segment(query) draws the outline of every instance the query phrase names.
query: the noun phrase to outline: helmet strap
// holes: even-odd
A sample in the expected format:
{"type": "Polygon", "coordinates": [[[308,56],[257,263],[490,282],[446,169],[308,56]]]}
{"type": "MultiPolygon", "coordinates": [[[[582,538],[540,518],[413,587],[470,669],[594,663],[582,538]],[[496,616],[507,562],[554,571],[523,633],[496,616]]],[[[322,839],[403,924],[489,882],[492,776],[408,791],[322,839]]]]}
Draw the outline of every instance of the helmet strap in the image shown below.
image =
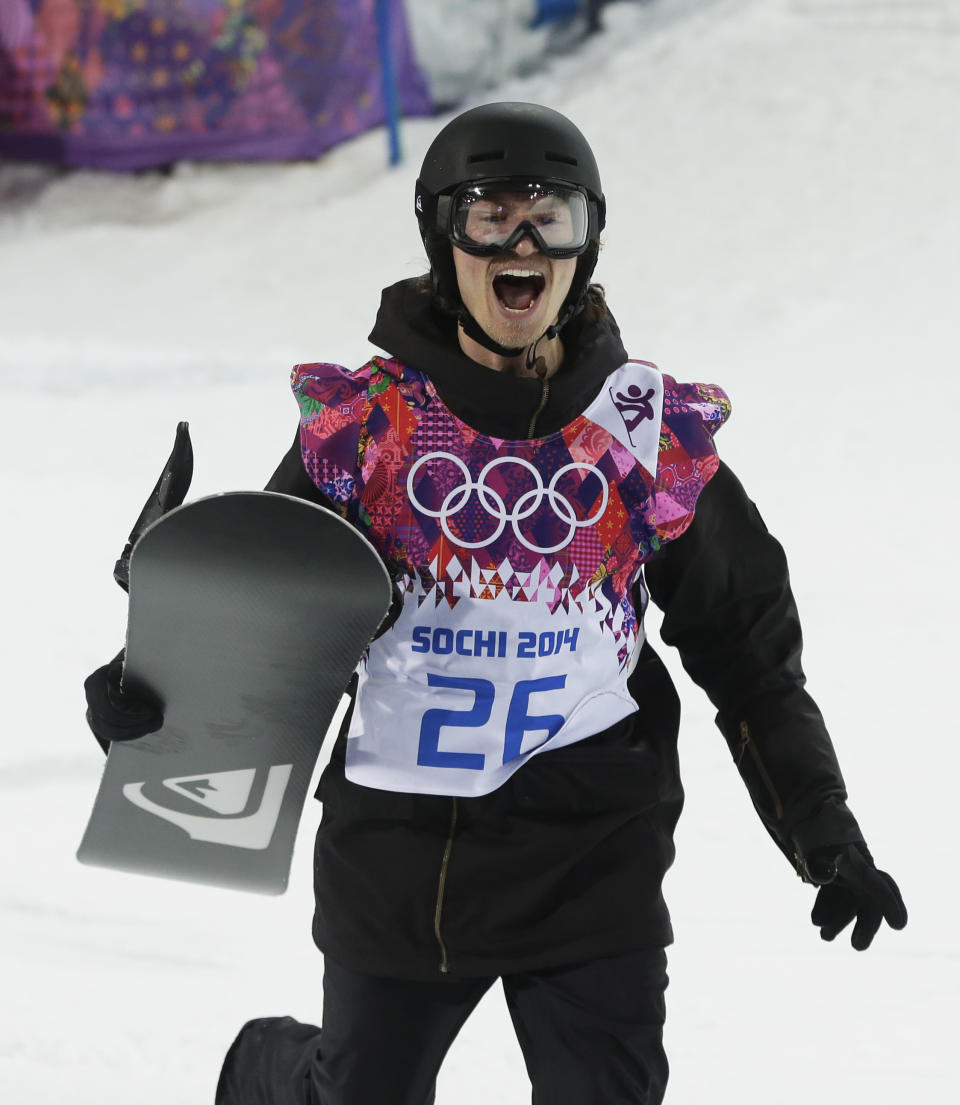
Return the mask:
{"type": "Polygon", "coordinates": [[[502,345],[485,332],[465,307],[461,306],[457,314],[457,320],[459,325],[469,337],[487,349],[499,356],[508,357],[515,357],[522,353],[525,347],[507,347],[502,345]]]}
{"type": "Polygon", "coordinates": [[[506,347],[487,334],[462,303],[456,314],[458,324],[468,336],[485,348],[501,357],[515,357],[527,350],[530,363],[534,360],[536,347],[542,339],[552,340],[559,335],[562,328],[577,314],[583,309],[586,285],[575,300],[568,300],[555,322],[528,347],[506,347]]]}
{"type": "MultiPolygon", "coordinates": [[[[434,301],[445,314],[454,315],[466,334],[483,347],[499,356],[515,357],[532,347],[506,347],[497,342],[483,330],[467,309],[460,298],[451,245],[448,240],[438,235],[425,235],[424,240],[431,266],[431,280],[434,301]]],[[[545,338],[550,341],[583,309],[587,290],[596,262],[595,246],[584,267],[579,265],[565,303],[557,319],[533,345],[545,338]]]]}

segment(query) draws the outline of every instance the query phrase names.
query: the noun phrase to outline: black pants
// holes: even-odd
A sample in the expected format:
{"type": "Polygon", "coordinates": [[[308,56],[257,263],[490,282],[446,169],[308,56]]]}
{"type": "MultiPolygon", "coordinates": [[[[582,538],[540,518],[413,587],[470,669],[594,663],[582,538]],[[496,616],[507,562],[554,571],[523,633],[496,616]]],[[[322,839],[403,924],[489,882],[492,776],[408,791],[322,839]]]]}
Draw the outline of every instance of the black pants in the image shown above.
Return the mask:
{"type": "MultiPolygon", "coordinates": [[[[496,979],[418,982],[379,978],[347,970],[326,959],[322,1029],[286,1017],[257,1019],[246,1024],[228,1052],[217,1089],[216,1105],[434,1105],[437,1074],[447,1051],[466,1019],[496,979]]],[[[555,969],[502,977],[503,989],[533,1087],[532,1105],[660,1105],[665,1091],[668,1067],[662,1044],[667,959],[661,948],[555,969]]]]}

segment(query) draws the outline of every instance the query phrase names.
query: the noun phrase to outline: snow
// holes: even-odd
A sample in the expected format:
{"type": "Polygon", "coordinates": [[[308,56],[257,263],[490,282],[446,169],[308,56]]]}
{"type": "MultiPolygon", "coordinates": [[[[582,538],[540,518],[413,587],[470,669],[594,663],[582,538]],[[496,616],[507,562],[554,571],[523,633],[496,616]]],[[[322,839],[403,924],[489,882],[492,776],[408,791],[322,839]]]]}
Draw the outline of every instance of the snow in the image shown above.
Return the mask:
{"type": "MultiPolygon", "coordinates": [[[[955,1101],[959,1084],[949,1051],[960,993],[955,918],[957,590],[953,583],[957,527],[953,427],[960,177],[960,6],[953,0],[666,0],[608,7],[605,32],[577,52],[486,97],[543,101],[569,114],[589,135],[604,174],[610,220],[598,271],[633,356],[654,360],[675,377],[723,384],[735,408],[717,443],[787,550],[805,631],[808,683],[832,730],[856,812],[878,863],[898,878],[912,916],[904,933],[884,929],[866,954],[822,943],[807,918],[813,897],[786,866],[757,821],[703,696],[664,649],[685,701],[681,747],[688,797],[666,890],[678,938],[670,953],[667,1041],[673,1071],[668,1101],[771,1105],[955,1101]]],[[[319,1021],[322,961],[310,942],[310,842],[320,807],[307,807],[288,895],[262,898],[81,867],[74,858],[103,762],[83,722],[82,678],[122,643],[125,600],[110,578],[113,563],[171,445],[177,420],[189,419],[198,461],[192,495],[262,485],[295,433],[295,408],[285,378],[297,360],[363,361],[380,287],[424,269],[412,208],[412,181],[440,118],[404,124],[405,164],[387,171],[385,135],[367,134],[312,165],[178,166],[172,173],[124,177],[0,166],[0,491],[5,506],[3,680],[5,742],[0,756],[3,964],[0,1088],[10,1105],[210,1102],[222,1055],[244,1019],[276,1013],[319,1021]]],[[[498,991],[487,996],[452,1048],[439,1083],[439,1102],[528,1099],[527,1077],[498,991]]]]}

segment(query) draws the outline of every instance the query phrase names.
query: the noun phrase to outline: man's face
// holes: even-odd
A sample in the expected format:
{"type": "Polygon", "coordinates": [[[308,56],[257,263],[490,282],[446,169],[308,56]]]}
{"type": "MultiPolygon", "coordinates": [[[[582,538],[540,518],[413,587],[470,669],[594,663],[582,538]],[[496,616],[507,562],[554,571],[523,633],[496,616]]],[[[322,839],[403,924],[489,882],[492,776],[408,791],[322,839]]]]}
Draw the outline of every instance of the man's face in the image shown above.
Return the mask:
{"type": "MultiPolygon", "coordinates": [[[[489,257],[472,255],[454,246],[453,255],[461,298],[467,309],[485,332],[502,346],[525,348],[538,339],[555,320],[574,280],[577,258],[552,259],[539,252],[539,248],[529,235],[524,235],[511,251],[489,257]]],[[[550,196],[535,198],[508,193],[475,202],[471,207],[468,225],[471,239],[482,242],[487,232],[496,239],[503,239],[522,221],[530,221],[542,232],[566,215],[550,196]]]]}

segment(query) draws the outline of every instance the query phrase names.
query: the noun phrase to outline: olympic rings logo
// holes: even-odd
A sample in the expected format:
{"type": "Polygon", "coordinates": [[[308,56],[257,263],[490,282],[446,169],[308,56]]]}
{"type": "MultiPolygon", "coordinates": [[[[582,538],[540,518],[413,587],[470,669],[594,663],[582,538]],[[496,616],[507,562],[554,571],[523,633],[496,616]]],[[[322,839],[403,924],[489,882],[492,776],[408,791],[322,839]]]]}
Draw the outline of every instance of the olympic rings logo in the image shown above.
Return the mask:
{"type": "Polygon", "coordinates": [[[498,540],[509,522],[518,542],[531,552],[545,554],[557,552],[571,543],[578,529],[590,526],[604,514],[609,500],[609,485],[602,472],[594,465],[583,462],[572,462],[559,468],[546,487],[537,468],[526,460],[516,457],[499,457],[487,462],[475,482],[466,463],[454,454],[438,451],[420,457],[411,467],[407,480],[407,492],[411,503],[421,513],[439,520],[443,533],[452,543],[467,549],[485,548],[498,540]],[[420,503],[415,490],[416,476],[424,464],[438,460],[448,461],[458,468],[463,477],[463,482],[449,491],[438,510],[433,510],[420,503]],[[573,504],[556,488],[560,480],[567,472],[583,470],[596,476],[601,485],[602,493],[599,508],[588,518],[578,519],[573,504]],[[541,506],[545,499],[558,517],[569,526],[569,531],[563,540],[551,547],[541,547],[529,541],[520,530],[519,523],[533,515],[541,506]],[[494,532],[483,540],[467,541],[451,532],[450,520],[466,507],[473,493],[477,495],[481,505],[487,514],[498,522],[494,532]],[[486,482],[490,473],[497,467],[506,464],[518,464],[532,475],[535,486],[518,498],[512,509],[508,510],[503,497],[486,482]]]}

